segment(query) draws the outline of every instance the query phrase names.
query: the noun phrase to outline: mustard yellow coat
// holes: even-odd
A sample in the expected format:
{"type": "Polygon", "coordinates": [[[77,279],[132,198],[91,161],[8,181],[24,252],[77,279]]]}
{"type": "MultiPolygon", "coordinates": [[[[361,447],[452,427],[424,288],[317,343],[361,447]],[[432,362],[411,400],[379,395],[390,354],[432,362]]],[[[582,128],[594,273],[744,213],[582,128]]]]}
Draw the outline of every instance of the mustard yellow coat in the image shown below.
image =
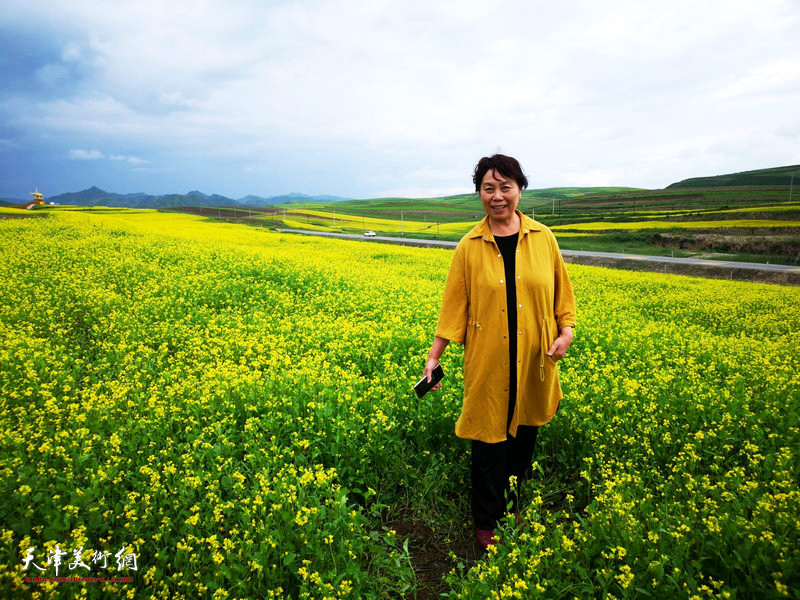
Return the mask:
{"type": "MultiPolygon", "coordinates": [[[[464,392],[462,412],[456,424],[457,437],[494,443],[506,440],[509,378],[508,321],[504,262],[485,217],[457,245],[450,267],[435,335],[465,346],[464,365],[464,392]]],[[[544,425],[552,419],[563,396],[559,380],[557,362],[546,353],[562,327],[576,325],[576,311],[574,295],[556,239],[547,227],[517,211],[521,220],[515,265],[518,322],[517,341],[517,399],[514,414],[508,432],[515,437],[518,425],[544,425]]]]}

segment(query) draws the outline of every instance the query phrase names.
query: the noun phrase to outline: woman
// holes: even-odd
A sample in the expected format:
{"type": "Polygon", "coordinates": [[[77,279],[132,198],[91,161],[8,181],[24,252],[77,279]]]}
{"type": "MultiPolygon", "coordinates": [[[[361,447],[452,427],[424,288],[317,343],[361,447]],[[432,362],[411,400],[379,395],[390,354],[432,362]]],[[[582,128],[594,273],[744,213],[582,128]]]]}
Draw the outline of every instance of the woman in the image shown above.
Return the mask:
{"type": "Polygon", "coordinates": [[[519,484],[531,466],[538,428],[553,419],[562,397],[556,362],[565,355],[572,341],[576,315],[574,295],[557,242],[549,229],[516,210],[528,181],[516,159],[499,154],[479,160],[472,178],[487,216],[460,240],[451,263],[434,340],[424,371],[429,380],[450,340],[465,345],[463,410],[456,424],[456,435],[471,440],[472,508],[478,542],[483,549],[495,541],[494,530],[498,520],[505,514],[508,501],[516,515],[519,484]],[[512,490],[509,482],[511,475],[517,478],[512,490]]]}

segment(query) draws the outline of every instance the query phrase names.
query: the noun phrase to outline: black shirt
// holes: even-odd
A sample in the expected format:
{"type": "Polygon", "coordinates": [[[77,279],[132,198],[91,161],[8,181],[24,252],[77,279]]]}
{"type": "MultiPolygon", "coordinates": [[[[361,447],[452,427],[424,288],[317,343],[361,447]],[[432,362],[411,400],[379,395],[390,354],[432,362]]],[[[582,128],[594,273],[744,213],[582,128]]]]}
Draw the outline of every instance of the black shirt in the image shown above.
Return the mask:
{"type": "Polygon", "coordinates": [[[519,235],[516,233],[509,236],[494,236],[503,259],[505,272],[508,325],[509,357],[509,374],[510,378],[509,389],[508,423],[510,424],[513,414],[516,401],[517,345],[517,313],[516,290],[515,263],[516,251],[519,235]]]}

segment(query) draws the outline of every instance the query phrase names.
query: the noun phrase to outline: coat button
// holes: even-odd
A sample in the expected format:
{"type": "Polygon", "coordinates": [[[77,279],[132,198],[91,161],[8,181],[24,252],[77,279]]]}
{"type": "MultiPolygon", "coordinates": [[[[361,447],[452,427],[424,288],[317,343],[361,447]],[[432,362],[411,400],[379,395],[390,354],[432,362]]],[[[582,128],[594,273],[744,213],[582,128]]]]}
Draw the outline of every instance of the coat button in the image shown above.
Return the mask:
{"type": "Polygon", "coordinates": [[[522,308],[522,304],[519,304],[519,308],[522,308]]]}
{"type": "Polygon", "coordinates": [[[522,331],[521,330],[517,333],[520,335],[522,335],[522,331]]]}
{"type": "Polygon", "coordinates": [[[501,254],[499,253],[498,252],[497,257],[501,257],[501,254]]]}
{"type": "Polygon", "coordinates": [[[505,282],[501,279],[500,282],[502,284],[505,282]]]}

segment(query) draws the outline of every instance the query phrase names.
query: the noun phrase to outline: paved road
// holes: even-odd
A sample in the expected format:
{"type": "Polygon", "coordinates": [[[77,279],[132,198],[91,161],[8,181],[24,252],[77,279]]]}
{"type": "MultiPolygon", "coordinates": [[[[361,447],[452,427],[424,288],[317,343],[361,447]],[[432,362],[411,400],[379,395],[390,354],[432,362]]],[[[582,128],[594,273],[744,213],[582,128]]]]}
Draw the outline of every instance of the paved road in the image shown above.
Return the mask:
{"type": "MultiPolygon", "coordinates": [[[[796,273],[800,274],[800,266],[701,259],[641,255],[620,253],[562,250],[562,255],[599,258],[617,259],[668,264],[675,264],[732,269],[740,269],[796,273]]],[[[285,233],[295,233],[355,240],[387,243],[420,247],[454,248],[458,242],[449,241],[382,236],[366,237],[362,235],[303,230],[277,229],[285,233]]]]}

